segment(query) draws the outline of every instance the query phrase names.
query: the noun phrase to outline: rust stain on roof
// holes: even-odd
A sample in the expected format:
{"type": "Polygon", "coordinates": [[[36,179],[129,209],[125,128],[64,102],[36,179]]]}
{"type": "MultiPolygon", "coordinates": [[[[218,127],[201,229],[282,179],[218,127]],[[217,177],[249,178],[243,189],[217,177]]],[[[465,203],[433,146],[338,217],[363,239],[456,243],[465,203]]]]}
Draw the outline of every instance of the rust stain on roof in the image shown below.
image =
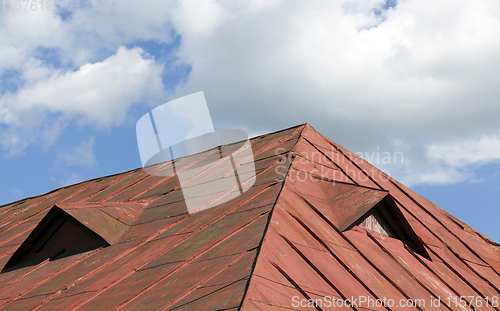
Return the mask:
{"type": "MultiPolygon", "coordinates": [[[[21,245],[55,207],[61,209],[107,242],[109,246],[41,261],[0,273],[0,310],[229,310],[312,309],[293,305],[292,299],[321,299],[326,296],[344,300],[362,296],[374,299],[433,299],[453,296],[500,297],[500,246],[427,200],[305,124],[251,139],[257,178],[252,188],[232,200],[194,214],[188,214],[177,177],[148,176],[140,169],[84,182],[0,207],[0,268],[4,267],[21,245]],[[383,203],[390,207],[376,215],[405,237],[392,237],[368,230],[357,224],[383,203]]],[[[208,150],[194,160],[180,160],[176,170],[188,169],[195,163],[209,163],[215,153],[208,150]]],[[[199,194],[199,201],[209,198],[217,200],[226,195],[208,184],[205,192],[199,194]]],[[[467,310],[472,308],[442,304],[440,309],[467,310]]],[[[353,308],[342,306],[334,309],[387,310],[383,307],[353,308]]],[[[474,309],[500,310],[483,300],[482,306],[474,309]]],[[[429,305],[404,309],[431,310],[429,305]]],[[[326,306],[315,306],[319,310],[328,310],[326,306]]]]}

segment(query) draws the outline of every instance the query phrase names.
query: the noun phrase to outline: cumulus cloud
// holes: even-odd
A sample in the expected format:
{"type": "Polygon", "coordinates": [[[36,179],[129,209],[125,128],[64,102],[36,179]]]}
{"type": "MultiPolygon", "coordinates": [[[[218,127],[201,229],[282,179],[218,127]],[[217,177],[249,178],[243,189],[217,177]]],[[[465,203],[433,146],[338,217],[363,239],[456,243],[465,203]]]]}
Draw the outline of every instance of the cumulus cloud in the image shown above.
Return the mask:
{"type": "Polygon", "coordinates": [[[141,48],[134,48],[129,50],[121,46],[115,54],[101,62],[85,64],[75,71],[59,72],[54,72],[46,79],[38,81],[31,86],[21,90],[13,98],[15,105],[21,109],[30,109],[36,106],[44,107],[48,110],[83,116],[86,122],[95,122],[101,125],[114,125],[123,122],[127,108],[132,104],[143,100],[147,101],[150,93],[153,97],[162,94],[162,84],[161,79],[162,67],[155,64],[154,60],[146,56],[141,48]]]}
{"type": "Polygon", "coordinates": [[[57,160],[56,165],[62,165],[68,167],[73,166],[94,167],[97,163],[93,152],[93,148],[95,139],[94,137],[90,137],[88,141],[83,141],[77,146],[72,150],[68,152],[61,153],[57,156],[57,160]]]}
{"type": "Polygon", "coordinates": [[[42,140],[45,145],[49,145],[56,140],[61,129],[65,127],[70,120],[77,120],[82,124],[92,124],[102,127],[110,127],[123,123],[129,108],[133,104],[149,102],[162,96],[164,92],[161,75],[163,69],[162,65],[158,64],[141,49],[137,48],[128,49],[122,46],[118,48],[115,54],[100,62],[86,64],[75,70],[62,70],[46,68],[39,62],[34,62],[29,65],[25,65],[24,76],[26,85],[15,93],[5,93],[0,99],[0,122],[5,123],[6,129],[0,135],[0,141],[4,148],[15,154],[20,152],[35,140],[42,140]]]}
{"type": "Polygon", "coordinates": [[[427,150],[427,156],[434,161],[441,161],[450,166],[456,167],[473,164],[485,164],[489,162],[500,160],[500,136],[484,136],[476,140],[471,139],[440,144],[431,144],[427,150]]]}

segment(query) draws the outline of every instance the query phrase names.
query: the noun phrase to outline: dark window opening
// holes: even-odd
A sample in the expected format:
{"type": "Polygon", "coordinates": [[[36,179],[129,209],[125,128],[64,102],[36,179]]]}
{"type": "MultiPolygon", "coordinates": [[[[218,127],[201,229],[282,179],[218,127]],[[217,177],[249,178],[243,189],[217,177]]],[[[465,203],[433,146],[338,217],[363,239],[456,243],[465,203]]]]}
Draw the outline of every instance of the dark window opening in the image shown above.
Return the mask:
{"type": "Polygon", "coordinates": [[[413,251],[427,258],[430,258],[423,243],[417,235],[416,235],[407,221],[392,199],[385,198],[368,211],[348,228],[348,230],[356,226],[363,228],[369,231],[400,240],[405,244],[413,251]]]}
{"type": "Polygon", "coordinates": [[[57,207],[53,207],[32,232],[19,248],[15,252],[2,270],[2,272],[5,272],[24,267],[37,264],[47,259],[54,260],[99,248],[109,246],[105,240],[64,211],[57,207]]]}

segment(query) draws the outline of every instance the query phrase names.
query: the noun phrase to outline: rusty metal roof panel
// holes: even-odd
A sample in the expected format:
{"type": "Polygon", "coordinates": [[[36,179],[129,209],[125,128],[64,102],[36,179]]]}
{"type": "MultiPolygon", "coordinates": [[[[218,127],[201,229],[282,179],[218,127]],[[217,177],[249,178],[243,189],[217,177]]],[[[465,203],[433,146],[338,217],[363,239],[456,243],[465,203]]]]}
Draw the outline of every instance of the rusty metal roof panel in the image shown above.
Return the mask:
{"type": "MultiPolygon", "coordinates": [[[[343,300],[361,296],[373,298],[415,299],[454,295],[500,297],[500,246],[427,200],[378,170],[369,163],[335,144],[306,124],[251,139],[256,175],[255,184],[244,193],[225,202],[225,198],[233,195],[228,191],[220,191],[215,183],[211,184],[212,175],[206,174],[190,181],[191,188],[207,182],[206,187],[193,199],[202,204],[208,201],[223,203],[211,208],[189,215],[178,178],[149,176],[140,169],[80,183],[0,207],[0,267],[2,267],[53,207],[58,206],[108,242],[109,246],[0,273],[0,310],[93,310],[97,309],[118,310],[236,310],[311,309],[306,306],[292,306],[292,297],[322,300],[326,295],[343,300]],[[406,233],[389,237],[363,228],[358,225],[384,202],[389,202],[398,216],[378,216],[379,226],[395,227],[408,226],[406,233]],[[409,234],[421,244],[425,251],[416,250],[409,234]]],[[[182,171],[201,165],[209,165],[220,172],[232,170],[214,149],[179,160],[175,169],[182,171]]],[[[239,164],[250,167],[252,159],[234,154],[239,164]]],[[[441,309],[459,310],[461,307],[441,305],[441,309]]],[[[222,155],[237,149],[230,145],[222,155]]],[[[158,166],[159,170],[169,169],[167,164],[158,166]]],[[[252,175],[242,174],[243,183],[252,175]]],[[[386,309],[372,305],[369,310],[386,309]]],[[[352,310],[342,305],[334,309],[352,310]]],[[[483,310],[495,309],[482,305],[483,310]]],[[[432,309],[428,305],[420,310],[432,309]]]]}

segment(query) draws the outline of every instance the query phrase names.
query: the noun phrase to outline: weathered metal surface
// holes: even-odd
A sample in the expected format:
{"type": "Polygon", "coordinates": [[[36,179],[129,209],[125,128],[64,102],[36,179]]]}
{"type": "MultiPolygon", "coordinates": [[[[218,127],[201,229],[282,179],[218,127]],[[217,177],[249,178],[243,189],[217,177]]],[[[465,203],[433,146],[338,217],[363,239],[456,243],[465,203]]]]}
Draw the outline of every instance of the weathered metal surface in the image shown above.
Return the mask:
{"type": "MultiPolygon", "coordinates": [[[[0,269],[4,266],[15,251],[55,204],[112,244],[107,247],[0,274],[0,310],[173,310],[278,310],[283,308],[297,310],[353,310],[345,305],[340,307],[292,305],[294,295],[299,301],[322,300],[326,295],[344,300],[363,296],[372,299],[427,299],[431,297],[462,296],[500,297],[500,247],[467,225],[378,170],[346,149],[330,141],[307,124],[251,139],[256,173],[255,183],[248,191],[226,202],[194,214],[188,212],[177,176],[156,177],[147,175],[140,169],[89,181],[0,207],[0,269]],[[368,231],[353,224],[379,202],[390,197],[397,203],[392,206],[401,212],[393,216],[396,222],[409,224],[428,256],[413,251],[401,241],[368,231]]],[[[216,158],[221,155],[212,150],[178,160],[177,170],[187,170],[198,165],[209,165],[228,173],[233,168],[216,158]]],[[[184,187],[195,187],[208,182],[193,198],[215,202],[231,195],[231,191],[220,191],[216,182],[210,188],[211,175],[202,175],[187,182],[184,187]]],[[[470,310],[459,306],[446,306],[442,301],[441,307],[386,308],[374,305],[368,310],[451,310],[470,310]]],[[[238,165],[249,165],[248,159],[235,153],[238,165]]],[[[484,305],[475,310],[494,310],[484,305]]]]}
{"type": "MultiPolygon", "coordinates": [[[[325,295],[319,287],[309,293],[303,289],[323,284],[316,277],[327,279],[336,286],[339,295],[344,292],[348,293],[361,286],[355,295],[360,296],[368,291],[370,295],[395,299],[427,299],[427,307],[418,306],[422,310],[469,310],[471,308],[445,304],[445,299],[450,296],[498,297],[499,274],[495,271],[498,255],[498,247],[471,228],[451,217],[439,208],[389,177],[344,148],[329,141],[306,125],[301,140],[293,151],[302,158],[312,158],[311,145],[315,147],[321,155],[331,155],[330,159],[339,167],[351,185],[339,182],[339,178],[329,178],[323,174],[315,174],[324,179],[314,178],[313,170],[320,164],[326,166],[321,157],[316,155],[319,160],[300,163],[293,163],[275,207],[242,307],[246,310],[280,308],[301,309],[292,307],[292,297],[309,298],[325,295]],[[389,195],[396,200],[396,206],[428,251],[429,259],[412,251],[400,241],[389,237],[384,237],[357,227],[343,233],[337,219],[343,215],[338,203],[351,207],[344,211],[345,215],[353,214],[352,219],[358,216],[354,211],[364,202],[370,201],[370,195],[364,198],[358,195],[342,200],[342,188],[368,189],[372,192],[371,200],[378,191],[389,195]],[[430,297],[443,299],[439,308],[429,305],[430,297]],[[290,248],[302,255],[291,261],[290,248]],[[305,264],[315,267],[314,272],[306,270],[305,264]],[[329,188],[321,186],[328,183],[327,179],[334,180],[329,188]],[[344,276],[341,281],[335,278],[348,272],[349,277],[344,276]],[[299,179],[299,172],[310,172],[299,179]],[[339,152],[332,151],[336,146],[339,152]]],[[[482,301],[483,307],[473,306],[477,310],[493,310],[482,301]]]]}
{"type": "Polygon", "coordinates": [[[343,183],[320,180],[311,181],[310,175],[306,178],[300,178],[297,171],[291,170],[289,174],[289,185],[295,188],[298,193],[307,201],[308,199],[317,200],[322,202],[322,204],[317,204],[318,209],[324,215],[342,231],[348,227],[384,198],[388,193],[384,191],[376,190],[343,183]]]}
{"type": "Polygon", "coordinates": [[[127,225],[119,220],[119,217],[115,218],[100,210],[94,207],[69,208],[60,206],[59,207],[79,221],[81,223],[99,235],[111,245],[118,243],[128,227],[127,225]]]}

